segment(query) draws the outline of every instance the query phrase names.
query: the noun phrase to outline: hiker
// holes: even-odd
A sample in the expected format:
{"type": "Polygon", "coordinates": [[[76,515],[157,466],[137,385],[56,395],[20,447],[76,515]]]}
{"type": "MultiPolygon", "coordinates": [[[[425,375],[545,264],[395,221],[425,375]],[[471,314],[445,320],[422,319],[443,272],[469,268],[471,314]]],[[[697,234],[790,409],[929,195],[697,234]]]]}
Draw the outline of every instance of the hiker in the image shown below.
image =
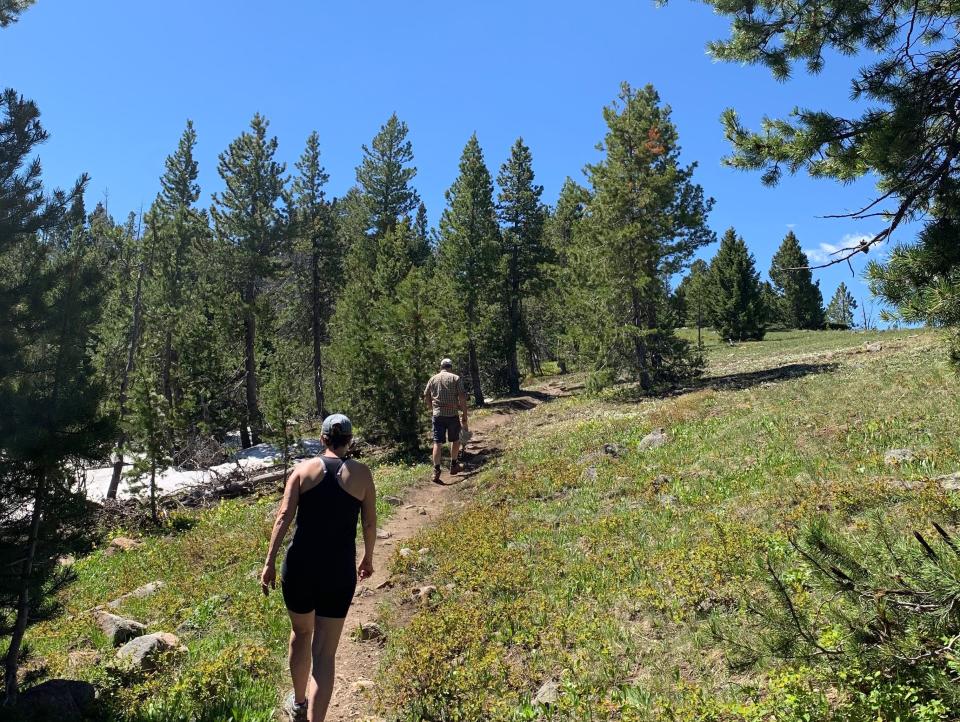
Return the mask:
{"type": "Polygon", "coordinates": [[[336,650],[357,582],[373,575],[373,555],[376,538],[375,487],[370,469],[362,463],[345,459],[352,437],[352,422],[343,414],[334,414],[323,420],[321,437],[325,448],[322,455],[298,464],[289,476],[274,526],[260,581],[264,596],[276,585],[276,559],[280,546],[291,523],[296,519],[296,528],[284,559],[281,574],[282,595],[292,624],[289,646],[289,664],[294,688],[284,707],[292,722],[323,722],[332,695],[336,650]],[[365,552],[360,563],[356,568],[356,534],[358,515],[362,523],[365,552]]]}
{"type": "Polygon", "coordinates": [[[432,412],[434,483],[440,483],[441,463],[443,446],[448,440],[451,444],[451,474],[460,474],[459,453],[461,428],[468,429],[467,397],[462,378],[452,372],[453,364],[451,358],[444,358],[441,362],[441,370],[428,381],[424,393],[424,403],[432,412]]]}

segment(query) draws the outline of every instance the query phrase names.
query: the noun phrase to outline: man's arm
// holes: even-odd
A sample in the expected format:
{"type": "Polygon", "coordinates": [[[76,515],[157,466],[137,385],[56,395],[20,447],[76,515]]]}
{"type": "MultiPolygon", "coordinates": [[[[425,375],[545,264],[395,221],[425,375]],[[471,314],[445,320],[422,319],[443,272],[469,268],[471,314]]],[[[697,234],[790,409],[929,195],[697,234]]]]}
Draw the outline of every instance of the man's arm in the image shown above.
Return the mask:
{"type": "Polygon", "coordinates": [[[432,411],[432,396],[431,389],[429,381],[425,388],[423,396],[424,403],[428,410],[432,411]]]}

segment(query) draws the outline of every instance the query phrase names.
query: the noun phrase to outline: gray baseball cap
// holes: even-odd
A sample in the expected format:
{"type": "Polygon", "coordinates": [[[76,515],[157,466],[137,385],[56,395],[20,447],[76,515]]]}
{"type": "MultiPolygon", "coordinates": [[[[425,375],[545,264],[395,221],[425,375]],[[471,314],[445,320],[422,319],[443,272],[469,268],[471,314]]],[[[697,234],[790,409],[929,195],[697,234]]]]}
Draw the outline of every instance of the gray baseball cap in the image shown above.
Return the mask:
{"type": "Polygon", "coordinates": [[[440,365],[442,369],[443,368],[451,367],[451,369],[453,365],[453,361],[449,358],[443,358],[440,365]]]}
{"type": "Polygon", "coordinates": [[[344,435],[352,435],[352,423],[346,415],[337,413],[325,418],[322,424],[322,433],[328,435],[337,431],[344,435]],[[339,429],[335,429],[335,426],[339,426],[339,429]]]}

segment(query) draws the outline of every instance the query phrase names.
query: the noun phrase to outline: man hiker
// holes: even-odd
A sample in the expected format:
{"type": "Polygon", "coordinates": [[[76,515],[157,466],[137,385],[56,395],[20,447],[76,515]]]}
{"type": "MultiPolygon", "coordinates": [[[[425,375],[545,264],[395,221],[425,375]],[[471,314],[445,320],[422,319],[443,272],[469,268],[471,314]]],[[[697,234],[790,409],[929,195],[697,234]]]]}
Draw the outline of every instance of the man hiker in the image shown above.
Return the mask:
{"type": "Polygon", "coordinates": [[[428,409],[432,410],[434,483],[440,483],[442,451],[444,445],[448,440],[451,444],[451,474],[458,474],[461,470],[458,458],[460,444],[461,420],[463,430],[468,427],[467,397],[462,378],[452,372],[453,364],[452,359],[444,358],[441,362],[441,370],[428,381],[424,393],[424,401],[428,409]]]}

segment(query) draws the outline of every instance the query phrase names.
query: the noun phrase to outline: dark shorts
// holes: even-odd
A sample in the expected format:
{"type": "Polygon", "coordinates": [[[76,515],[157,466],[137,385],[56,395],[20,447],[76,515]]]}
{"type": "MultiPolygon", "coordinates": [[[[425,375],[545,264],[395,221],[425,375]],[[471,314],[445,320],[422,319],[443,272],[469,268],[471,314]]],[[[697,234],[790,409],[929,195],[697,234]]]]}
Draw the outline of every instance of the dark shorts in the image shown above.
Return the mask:
{"type": "Polygon", "coordinates": [[[434,443],[459,442],[460,438],[461,425],[459,416],[433,416],[433,439],[434,443]]]}
{"type": "Polygon", "coordinates": [[[298,571],[293,573],[288,569],[284,569],[281,581],[282,594],[286,608],[290,611],[299,614],[313,613],[317,616],[341,619],[346,617],[354,595],[357,583],[356,571],[351,568],[350,572],[345,569],[335,574],[317,572],[307,573],[298,571]]]}

